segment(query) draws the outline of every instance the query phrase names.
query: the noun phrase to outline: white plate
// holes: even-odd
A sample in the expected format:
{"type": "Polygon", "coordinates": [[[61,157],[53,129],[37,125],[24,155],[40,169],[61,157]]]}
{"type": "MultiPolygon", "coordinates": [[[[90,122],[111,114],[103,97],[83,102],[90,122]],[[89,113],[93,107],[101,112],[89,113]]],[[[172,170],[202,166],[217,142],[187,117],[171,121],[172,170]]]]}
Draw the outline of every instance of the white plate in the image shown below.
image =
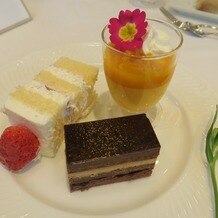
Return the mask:
{"type": "Polygon", "coordinates": [[[173,0],[169,0],[168,3],[169,8],[171,8],[182,15],[186,16],[186,19],[188,15],[188,17],[199,18],[206,21],[211,22],[211,21],[217,24],[218,24],[218,14],[211,13],[202,11],[196,9],[197,0],[179,0],[175,1],[173,0]]]}
{"type": "MultiPolygon", "coordinates": [[[[215,108],[215,97],[208,87],[192,76],[189,70],[178,64],[173,80],[166,94],[158,105],[148,113],[162,147],[153,173],[151,177],[133,181],[93,188],[87,191],[70,193],[68,188],[64,152],[64,146],[59,150],[57,155],[54,159],[42,158],[23,173],[12,174],[0,166],[0,218],[31,217],[50,217],[54,218],[85,217],[120,217],[147,217],[151,218],[166,217],[212,217],[212,201],[210,183],[208,177],[207,170],[202,160],[202,151],[204,143],[205,134],[215,108]]],[[[65,55],[100,67],[100,74],[96,86],[99,96],[94,109],[86,120],[98,119],[123,115],[110,98],[102,69],[101,46],[97,44],[73,44],[61,48],[35,53],[0,69],[0,84],[1,94],[0,99],[1,105],[5,100],[9,92],[18,84],[23,84],[31,80],[33,76],[60,56],[65,55]]],[[[6,123],[5,115],[1,115],[0,126],[2,132],[6,123]]]]}

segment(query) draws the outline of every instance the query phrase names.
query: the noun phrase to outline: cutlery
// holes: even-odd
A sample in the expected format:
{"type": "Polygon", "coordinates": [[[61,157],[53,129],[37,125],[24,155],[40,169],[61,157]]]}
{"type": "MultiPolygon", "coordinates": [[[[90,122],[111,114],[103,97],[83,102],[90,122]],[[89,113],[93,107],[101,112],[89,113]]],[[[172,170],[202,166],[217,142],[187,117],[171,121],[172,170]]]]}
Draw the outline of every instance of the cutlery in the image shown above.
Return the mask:
{"type": "Polygon", "coordinates": [[[189,26],[190,30],[191,31],[198,36],[201,37],[210,36],[208,35],[214,36],[218,36],[218,27],[204,24],[200,24],[196,25],[193,24],[189,26]]]}
{"type": "Polygon", "coordinates": [[[199,37],[214,36],[218,36],[218,27],[216,26],[209,25],[205,24],[194,24],[190,22],[186,21],[183,21],[179,20],[175,17],[167,10],[164,7],[160,7],[160,11],[176,26],[180,29],[186,31],[188,31],[199,37]]]}

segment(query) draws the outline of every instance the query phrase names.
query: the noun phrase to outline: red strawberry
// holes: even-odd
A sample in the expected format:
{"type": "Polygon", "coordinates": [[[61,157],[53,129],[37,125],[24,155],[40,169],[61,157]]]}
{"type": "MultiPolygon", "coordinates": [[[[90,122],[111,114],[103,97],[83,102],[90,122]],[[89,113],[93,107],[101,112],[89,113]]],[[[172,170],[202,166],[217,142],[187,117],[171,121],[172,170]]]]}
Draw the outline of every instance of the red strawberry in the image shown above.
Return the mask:
{"type": "Polygon", "coordinates": [[[40,146],[38,139],[28,128],[21,126],[11,126],[7,128],[6,128],[3,133],[0,139],[0,162],[4,165],[10,170],[16,171],[21,169],[36,157],[40,146]]]}

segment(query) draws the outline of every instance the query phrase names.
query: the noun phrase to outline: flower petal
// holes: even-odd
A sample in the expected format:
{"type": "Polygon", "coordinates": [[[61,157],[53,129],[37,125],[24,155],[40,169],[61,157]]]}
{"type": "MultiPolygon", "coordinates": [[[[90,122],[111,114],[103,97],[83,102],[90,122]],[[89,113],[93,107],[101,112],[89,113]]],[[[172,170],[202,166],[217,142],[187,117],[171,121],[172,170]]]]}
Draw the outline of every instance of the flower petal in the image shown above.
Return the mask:
{"type": "Polygon", "coordinates": [[[109,22],[111,23],[108,25],[109,31],[110,34],[114,34],[118,33],[120,28],[121,28],[121,25],[118,19],[116,18],[111,18],[109,22]]]}
{"type": "Polygon", "coordinates": [[[111,26],[112,25],[117,25],[115,26],[121,25],[118,19],[116,18],[111,18],[109,21],[109,25],[111,26]]]}
{"type": "Polygon", "coordinates": [[[126,50],[130,51],[133,51],[137,49],[142,48],[142,46],[143,42],[141,38],[140,39],[136,39],[132,41],[125,41],[121,42],[119,46],[121,46],[123,51],[128,51],[126,50]]]}
{"type": "Polygon", "coordinates": [[[140,10],[139,9],[135,9],[132,13],[133,21],[134,19],[134,18],[138,17],[140,14],[140,10]]]}
{"type": "Polygon", "coordinates": [[[143,40],[145,36],[147,31],[146,29],[148,25],[147,21],[145,20],[146,18],[146,13],[143,11],[138,10],[140,9],[135,9],[135,10],[131,12],[130,10],[121,10],[119,14],[118,19],[116,18],[111,18],[108,26],[110,35],[110,39],[114,46],[121,51],[134,51],[138,49],[141,49],[143,44],[143,40]]]}
{"type": "Polygon", "coordinates": [[[127,51],[127,50],[130,51],[134,51],[135,50],[135,46],[133,42],[124,42],[123,45],[122,45],[124,50],[127,51]]]}
{"type": "Polygon", "coordinates": [[[136,14],[138,15],[133,17],[133,21],[136,25],[141,23],[145,21],[146,15],[144,11],[140,12],[142,13],[136,14]]]}
{"type": "Polygon", "coordinates": [[[124,11],[120,11],[119,16],[120,17],[118,17],[121,24],[124,25],[127,23],[132,21],[132,12],[130,10],[126,10],[124,13],[124,11]]]}
{"type": "Polygon", "coordinates": [[[135,37],[136,38],[143,37],[145,34],[147,30],[146,31],[147,24],[148,26],[147,22],[145,22],[137,26],[137,33],[135,37]]]}
{"type": "Polygon", "coordinates": [[[110,24],[113,25],[117,23],[119,23],[119,19],[115,18],[111,18],[109,21],[110,24]]]}
{"type": "Polygon", "coordinates": [[[117,34],[114,34],[110,36],[110,39],[113,44],[120,44],[121,42],[121,40],[117,34]]]}
{"type": "Polygon", "coordinates": [[[142,48],[143,42],[144,41],[140,38],[141,39],[135,39],[134,42],[135,49],[138,48],[136,49],[142,48]]]}

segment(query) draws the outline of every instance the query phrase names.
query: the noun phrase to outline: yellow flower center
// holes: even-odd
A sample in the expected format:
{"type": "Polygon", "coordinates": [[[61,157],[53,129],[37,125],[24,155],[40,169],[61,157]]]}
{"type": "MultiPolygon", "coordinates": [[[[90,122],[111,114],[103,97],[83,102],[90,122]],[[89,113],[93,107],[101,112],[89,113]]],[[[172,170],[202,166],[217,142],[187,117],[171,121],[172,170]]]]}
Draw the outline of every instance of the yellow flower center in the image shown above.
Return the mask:
{"type": "Polygon", "coordinates": [[[133,23],[127,23],[126,25],[121,28],[120,27],[119,33],[119,37],[124,41],[132,41],[137,33],[137,29],[135,24],[133,23]]]}

